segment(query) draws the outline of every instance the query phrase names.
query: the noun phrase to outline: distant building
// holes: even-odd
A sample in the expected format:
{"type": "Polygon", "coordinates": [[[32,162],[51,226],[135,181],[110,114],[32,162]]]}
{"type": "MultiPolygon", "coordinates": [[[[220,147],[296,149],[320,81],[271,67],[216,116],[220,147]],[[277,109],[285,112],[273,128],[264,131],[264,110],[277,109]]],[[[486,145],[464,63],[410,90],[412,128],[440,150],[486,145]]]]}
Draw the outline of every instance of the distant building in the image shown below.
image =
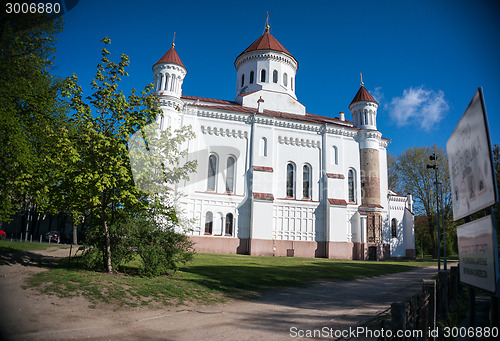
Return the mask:
{"type": "Polygon", "coordinates": [[[376,121],[378,104],[361,82],[361,86],[349,106],[354,122],[346,120],[344,112],[340,112],[338,117],[328,117],[307,113],[304,105],[298,101],[295,92],[295,77],[299,62],[270,34],[268,25],[264,33],[237,57],[234,64],[237,72],[236,97],[231,101],[182,95],[182,84],[187,72],[174,46],[153,66],[155,90],[160,99],[163,115],[157,118],[161,128],[192,125],[197,137],[188,143],[189,156],[198,160],[197,172],[190,179],[175,185],[175,190],[185,194],[182,202],[194,225],[189,233],[197,251],[274,256],[320,257],[350,259],[382,259],[390,257],[415,257],[414,230],[411,195],[401,196],[388,189],[386,148],[390,142],[377,129],[376,121]]]}

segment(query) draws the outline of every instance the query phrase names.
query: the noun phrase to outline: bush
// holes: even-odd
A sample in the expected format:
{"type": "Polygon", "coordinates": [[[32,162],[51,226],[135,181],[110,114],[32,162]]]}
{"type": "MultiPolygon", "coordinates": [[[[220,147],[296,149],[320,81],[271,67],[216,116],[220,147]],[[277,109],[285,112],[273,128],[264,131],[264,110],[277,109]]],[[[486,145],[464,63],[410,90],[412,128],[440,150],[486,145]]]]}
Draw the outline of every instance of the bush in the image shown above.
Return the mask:
{"type": "MultiPolygon", "coordinates": [[[[180,264],[184,264],[192,259],[194,254],[193,244],[187,236],[174,231],[173,226],[165,227],[158,223],[152,214],[145,213],[126,216],[119,219],[109,227],[110,233],[111,258],[113,269],[122,270],[124,265],[139,255],[142,261],[139,271],[143,276],[155,276],[165,274],[170,270],[178,270],[180,264]]],[[[105,239],[99,228],[90,229],[89,239],[94,247],[86,249],[82,258],[86,267],[93,269],[103,268],[104,262],[105,239]]],[[[175,221],[174,217],[169,217],[170,221],[175,221]]]]}

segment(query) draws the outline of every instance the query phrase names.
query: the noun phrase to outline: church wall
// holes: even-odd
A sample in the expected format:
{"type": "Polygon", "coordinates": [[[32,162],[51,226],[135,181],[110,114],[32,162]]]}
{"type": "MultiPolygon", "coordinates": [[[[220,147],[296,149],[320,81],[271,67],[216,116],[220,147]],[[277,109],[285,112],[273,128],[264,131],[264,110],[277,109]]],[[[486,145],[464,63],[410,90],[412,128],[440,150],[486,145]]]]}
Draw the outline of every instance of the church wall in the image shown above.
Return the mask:
{"type": "Polygon", "coordinates": [[[197,252],[211,252],[215,253],[238,254],[248,254],[248,239],[230,238],[216,238],[201,236],[190,236],[190,238],[195,244],[194,246],[197,252]]]}
{"type": "Polygon", "coordinates": [[[348,212],[345,206],[330,205],[329,212],[329,220],[330,224],[329,229],[329,241],[338,242],[345,242],[350,241],[350,224],[348,221],[348,212]]]}

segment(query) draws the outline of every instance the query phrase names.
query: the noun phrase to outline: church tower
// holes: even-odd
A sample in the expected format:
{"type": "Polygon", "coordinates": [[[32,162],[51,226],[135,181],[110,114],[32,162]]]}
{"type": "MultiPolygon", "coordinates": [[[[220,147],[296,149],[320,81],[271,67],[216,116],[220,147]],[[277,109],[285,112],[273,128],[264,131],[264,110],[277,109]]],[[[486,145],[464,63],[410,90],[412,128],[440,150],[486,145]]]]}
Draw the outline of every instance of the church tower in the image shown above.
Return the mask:
{"type": "Polygon", "coordinates": [[[367,243],[377,247],[377,259],[381,257],[383,252],[381,248],[382,238],[382,217],[381,212],[383,208],[381,205],[380,176],[380,160],[379,151],[382,134],[377,129],[376,120],[378,105],[376,101],[365,88],[361,79],[361,86],[351,103],[349,108],[352,114],[354,127],[359,128],[358,137],[360,152],[360,158],[361,202],[360,211],[366,212],[367,243]]]}
{"type": "Polygon", "coordinates": [[[162,130],[173,123],[173,122],[178,120],[177,115],[172,118],[172,113],[178,112],[183,105],[181,98],[182,92],[182,86],[184,78],[187,74],[187,70],[175,49],[175,43],[172,43],[171,48],[153,65],[154,79],[154,92],[158,95],[161,107],[163,111],[163,115],[159,115],[157,121],[162,130]]]}
{"type": "Polygon", "coordinates": [[[288,112],[298,114],[305,115],[305,106],[298,101],[295,92],[296,85],[295,78],[298,67],[298,62],[292,55],[270,32],[270,26],[266,23],[265,32],[237,57],[234,64],[237,72],[237,81],[235,101],[244,106],[253,108],[257,108],[259,103],[263,104],[263,109],[288,112]],[[261,97],[263,101],[257,102],[261,97]]]}

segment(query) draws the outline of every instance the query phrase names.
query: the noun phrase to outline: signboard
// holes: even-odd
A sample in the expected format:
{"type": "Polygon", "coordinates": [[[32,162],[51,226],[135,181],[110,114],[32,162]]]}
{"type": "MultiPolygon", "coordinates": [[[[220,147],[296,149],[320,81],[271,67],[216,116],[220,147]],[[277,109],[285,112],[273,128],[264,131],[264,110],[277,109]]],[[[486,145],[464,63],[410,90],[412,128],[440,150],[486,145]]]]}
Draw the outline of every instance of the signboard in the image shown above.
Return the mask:
{"type": "Polygon", "coordinates": [[[496,189],[491,154],[491,148],[487,118],[485,110],[482,88],[479,88],[446,144],[449,166],[452,193],[453,215],[455,221],[470,215],[480,210],[495,204],[496,200],[496,189]]]}
{"type": "Polygon", "coordinates": [[[493,230],[493,225],[492,216],[490,215],[465,224],[458,227],[457,232],[459,256],[459,262],[460,278],[461,282],[492,292],[496,292],[496,284],[498,276],[498,263],[495,258],[496,252],[495,242],[496,240],[496,235],[493,230]]]}

